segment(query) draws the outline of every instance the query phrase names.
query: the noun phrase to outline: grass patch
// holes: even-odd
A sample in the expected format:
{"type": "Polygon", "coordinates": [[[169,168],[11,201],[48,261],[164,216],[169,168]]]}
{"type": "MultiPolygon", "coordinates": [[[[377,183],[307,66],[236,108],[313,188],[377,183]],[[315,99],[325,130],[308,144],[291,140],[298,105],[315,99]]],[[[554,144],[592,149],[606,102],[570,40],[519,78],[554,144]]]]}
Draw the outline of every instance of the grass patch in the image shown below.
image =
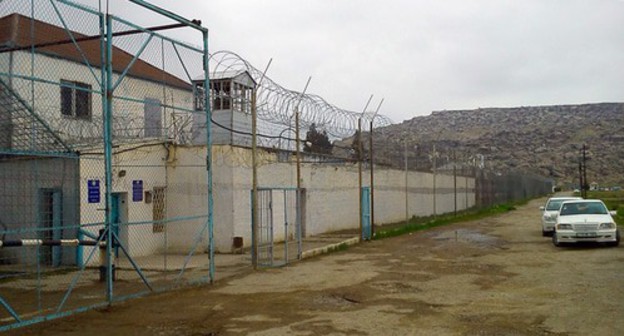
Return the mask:
{"type": "Polygon", "coordinates": [[[349,247],[349,245],[345,243],[341,243],[336,246],[334,246],[328,249],[328,253],[343,251],[347,250],[349,247]]]}
{"type": "Polygon", "coordinates": [[[440,226],[461,222],[475,220],[515,210],[517,205],[525,204],[528,200],[511,204],[501,204],[486,208],[465,210],[457,213],[457,215],[451,214],[447,214],[435,216],[421,217],[412,217],[408,223],[404,222],[386,225],[382,227],[377,228],[373,239],[381,239],[403,235],[412,232],[420,231],[440,226]]]}

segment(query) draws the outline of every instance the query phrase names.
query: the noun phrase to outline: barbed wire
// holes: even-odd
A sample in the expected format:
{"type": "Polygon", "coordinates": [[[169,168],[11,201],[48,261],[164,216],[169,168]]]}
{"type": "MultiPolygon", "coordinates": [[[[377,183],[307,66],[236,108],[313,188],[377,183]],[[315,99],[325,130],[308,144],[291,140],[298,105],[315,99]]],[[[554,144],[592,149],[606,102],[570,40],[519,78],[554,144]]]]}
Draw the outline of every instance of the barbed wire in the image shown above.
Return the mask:
{"type": "Polygon", "coordinates": [[[295,108],[297,104],[300,114],[300,127],[307,130],[313,123],[319,128],[325,130],[331,137],[340,138],[352,136],[358,128],[358,121],[360,117],[367,126],[374,119],[374,126],[381,127],[392,124],[391,118],[368,111],[362,112],[351,111],[339,108],[331,104],[318,95],[299,92],[285,88],[275,82],[265,75],[261,82],[263,72],[255,67],[249,62],[234,52],[224,50],[213,53],[210,57],[211,67],[211,76],[216,73],[223,72],[247,71],[256,83],[260,82],[257,91],[257,114],[259,119],[289,127],[293,127],[295,108]]]}

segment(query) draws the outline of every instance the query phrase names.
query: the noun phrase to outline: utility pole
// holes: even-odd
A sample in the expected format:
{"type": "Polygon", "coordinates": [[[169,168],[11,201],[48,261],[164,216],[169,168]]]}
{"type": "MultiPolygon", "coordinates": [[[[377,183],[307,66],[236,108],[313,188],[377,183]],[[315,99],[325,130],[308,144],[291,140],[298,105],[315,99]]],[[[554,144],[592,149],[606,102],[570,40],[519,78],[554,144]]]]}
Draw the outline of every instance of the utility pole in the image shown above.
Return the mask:
{"type": "Polygon", "coordinates": [[[582,196],[583,198],[587,198],[587,192],[589,188],[589,185],[587,179],[587,172],[586,168],[587,160],[586,152],[588,148],[589,147],[585,145],[587,144],[583,144],[582,147],[582,179],[583,183],[582,188],[582,196]]]}
{"type": "Polygon", "coordinates": [[[580,156],[579,158],[578,166],[579,178],[579,190],[581,194],[581,198],[583,195],[583,186],[584,188],[583,176],[582,161],[580,156]]]}

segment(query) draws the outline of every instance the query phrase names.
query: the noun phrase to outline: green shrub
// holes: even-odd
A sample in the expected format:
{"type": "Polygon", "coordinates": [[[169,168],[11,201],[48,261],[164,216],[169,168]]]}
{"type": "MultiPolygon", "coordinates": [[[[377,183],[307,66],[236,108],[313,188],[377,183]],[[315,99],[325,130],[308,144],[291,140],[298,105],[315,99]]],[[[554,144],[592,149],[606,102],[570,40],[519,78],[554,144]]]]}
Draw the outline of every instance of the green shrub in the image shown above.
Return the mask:
{"type": "Polygon", "coordinates": [[[474,220],[515,210],[517,209],[514,205],[525,203],[527,201],[510,204],[502,204],[493,206],[488,208],[478,209],[470,209],[459,212],[455,215],[451,213],[437,216],[419,217],[412,217],[407,224],[403,222],[387,225],[386,228],[382,227],[378,228],[373,239],[380,239],[398,236],[412,232],[424,230],[431,228],[460,222],[474,220]]]}

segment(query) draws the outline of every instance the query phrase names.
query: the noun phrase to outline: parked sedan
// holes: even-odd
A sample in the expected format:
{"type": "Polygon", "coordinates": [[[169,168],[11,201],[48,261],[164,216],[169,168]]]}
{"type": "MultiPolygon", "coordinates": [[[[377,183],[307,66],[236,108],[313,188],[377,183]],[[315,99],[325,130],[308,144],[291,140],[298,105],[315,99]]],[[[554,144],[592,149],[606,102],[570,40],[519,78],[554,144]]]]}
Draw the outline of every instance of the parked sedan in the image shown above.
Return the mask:
{"type": "Polygon", "coordinates": [[[559,213],[556,219],[555,230],[552,237],[553,244],[558,247],[565,243],[592,242],[606,243],[610,246],[619,246],[620,234],[616,224],[612,216],[615,212],[610,212],[601,200],[574,200],[572,201],[564,201],[561,206],[559,213]]]}
{"type": "Polygon", "coordinates": [[[551,236],[554,231],[554,227],[556,223],[557,216],[559,212],[561,205],[564,201],[573,200],[579,200],[583,198],[579,197],[553,197],[548,199],[545,205],[540,207],[540,210],[543,212],[542,217],[542,236],[551,236]]]}

